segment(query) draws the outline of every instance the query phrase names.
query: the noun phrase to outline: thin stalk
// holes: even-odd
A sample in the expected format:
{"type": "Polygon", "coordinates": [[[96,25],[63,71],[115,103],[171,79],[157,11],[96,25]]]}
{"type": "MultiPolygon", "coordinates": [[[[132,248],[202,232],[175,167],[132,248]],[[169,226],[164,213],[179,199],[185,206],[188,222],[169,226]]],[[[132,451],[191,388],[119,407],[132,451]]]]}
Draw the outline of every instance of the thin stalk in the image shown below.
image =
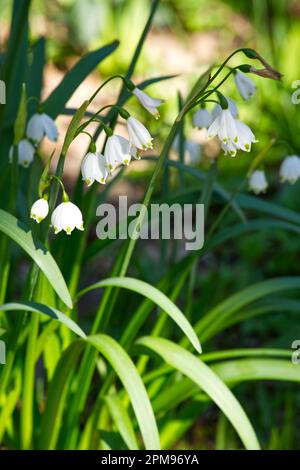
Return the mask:
{"type": "Polygon", "coordinates": [[[22,406],[20,429],[21,431],[21,446],[23,450],[27,450],[31,448],[32,444],[33,418],[34,381],[35,367],[36,360],[35,347],[37,339],[39,326],[39,316],[32,312],[30,323],[30,333],[27,345],[24,369],[23,387],[22,406]]]}

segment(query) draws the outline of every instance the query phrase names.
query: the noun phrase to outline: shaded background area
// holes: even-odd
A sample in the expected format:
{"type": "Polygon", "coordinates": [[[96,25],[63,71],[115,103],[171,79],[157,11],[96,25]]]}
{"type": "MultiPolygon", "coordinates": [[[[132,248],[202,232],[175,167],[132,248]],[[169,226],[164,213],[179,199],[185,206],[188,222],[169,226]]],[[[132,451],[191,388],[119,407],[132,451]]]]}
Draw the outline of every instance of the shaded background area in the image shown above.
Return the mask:
{"type": "MultiPolygon", "coordinates": [[[[157,124],[144,113],[143,118],[155,136],[157,153],[177,112],[177,93],[185,94],[198,75],[213,63],[221,61],[234,49],[245,46],[255,48],[276,68],[284,74],[282,82],[278,83],[254,77],[258,90],[252,101],[245,103],[240,99],[232,79],[224,88],[225,93],[237,102],[241,116],[251,127],[259,140],[250,154],[241,154],[233,159],[220,157],[218,179],[227,190],[234,190],[255,156],[273,137],[286,141],[296,154],[300,155],[300,105],[293,105],[291,99],[293,82],[300,78],[300,7],[297,1],[270,0],[234,1],[208,0],[171,0],[162,1],[134,77],[137,83],[143,79],[161,75],[178,74],[174,79],[151,87],[151,95],[164,98],[166,103],[161,109],[162,119],[157,124]]],[[[67,107],[77,107],[89,96],[103,79],[112,74],[125,72],[148,14],[150,2],[146,0],[109,1],[105,0],[65,0],[49,2],[34,0],[30,20],[33,41],[41,35],[46,35],[48,64],[45,71],[44,98],[59,83],[63,75],[83,54],[116,38],[121,39],[120,47],[78,88],[67,107]]],[[[268,278],[299,274],[299,237],[279,230],[262,232],[241,237],[233,247],[229,244],[204,257],[197,271],[196,284],[196,297],[193,307],[192,318],[246,285],[268,278]]],[[[300,448],[299,417],[295,413],[300,403],[300,394],[296,385],[258,384],[250,388],[246,385],[238,387],[240,399],[257,419],[256,427],[260,430],[260,438],[265,447],[300,448]]],[[[282,313],[248,321],[219,335],[210,346],[211,350],[229,347],[281,347],[288,350],[294,338],[300,337],[299,311],[282,313]]],[[[274,147],[268,154],[265,167],[271,188],[264,198],[299,212],[299,181],[295,186],[280,185],[278,175],[279,163],[291,150],[285,144],[274,147]]],[[[143,161],[134,163],[115,186],[111,199],[120,194],[128,194],[134,201],[142,196],[153,166],[143,161]]],[[[135,275],[155,284],[175,254],[170,247],[165,266],[156,261],[159,254],[156,247],[150,245],[147,250],[140,249],[135,257],[132,269],[135,275]]],[[[199,420],[184,443],[178,446],[213,448],[217,418],[216,412],[208,410],[199,420]]],[[[78,176],[80,163],[88,142],[87,137],[81,137],[71,148],[67,161],[66,172],[70,188],[78,176]]],[[[185,136],[203,145],[202,159],[197,166],[206,169],[211,158],[218,157],[219,149],[212,144],[207,144],[202,133],[192,128],[191,120],[186,121],[185,136]]],[[[85,267],[85,279],[96,280],[110,269],[116,250],[115,245],[85,267]]],[[[8,32],[11,2],[2,0],[0,24],[0,45],[5,44],[8,32]]],[[[114,82],[96,100],[95,107],[111,102],[119,87],[114,82]]],[[[62,138],[70,118],[62,115],[58,120],[62,138]]],[[[142,112],[135,100],[130,100],[128,109],[142,117],[142,112]]],[[[173,177],[172,196],[176,198],[177,178],[173,177]]],[[[43,149],[46,156],[53,147],[45,141],[43,149]]],[[[122,330],[122,322],[116,322],[115,330],[122,330]]],[[[194,181],[187,180],[187,186],[193,187],[194,181]]],[[[89,304],[85,308],[89,322],[89,304]]],[[[216,217],[220,207],[213,207],[216,217]]],[[[232,223],[230,214],[226,223],[232,223]]],[[[233,434],[232,447],[236,446],[233,434]]]]}

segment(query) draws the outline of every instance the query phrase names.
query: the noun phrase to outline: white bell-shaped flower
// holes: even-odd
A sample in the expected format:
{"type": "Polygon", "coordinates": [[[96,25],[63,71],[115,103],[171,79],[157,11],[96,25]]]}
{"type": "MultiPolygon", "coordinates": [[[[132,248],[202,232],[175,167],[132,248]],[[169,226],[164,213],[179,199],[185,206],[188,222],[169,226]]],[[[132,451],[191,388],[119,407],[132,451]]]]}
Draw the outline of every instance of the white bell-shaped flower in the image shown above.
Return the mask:
{"type": "Polygon", "coordinates": [[[122,164],[129,165],[132,156],[136,158],[136,150],[131,144],[128,140],[121,136],[117,135],[111,135],[107,140],[104,152],[105,164],[111,174],[115,169],[118,164],[122,164]]]}
{"type": "Polygon", "coordinates": [[[48,202],[45,198],[41,198],[36,201],[33,204],[31,208],[30,217],[36,221],[38,223],[39,223],[46,218],[49,212],[49,206],[48,202]]]}
{"type": "Polygon", "coordinates": [[[157,107],[161,105],[164,101],[160,99],[150,97],[150,96],[138,88],[136,86],[132,92],[136,97],[142,106],[151,114],[157,119],[160,117],[159,111],[158,111],[157,107]]]}
{"type": "Polygon", "coordinates": [[[237,131],[238,138],[236,144],[238,148],[244,151],[249,152],[250,152],[252,143],[254,143],[258,142],[255,137],[249,126],[242,122],[243,121],[235,120],[237,131]]]}
{"type": "MultiPolygon", "coordinates": [[[[236,118],[238,117],[239,112],[236,104],[231,98],[225,97],[227,101],[228,105],[228,109],[229,109],[233,117],[236,118]]],[[[213,109],[212,113],[212,117],[214,121],[215,120],[217,116],[221,113],[222,109],[222,107],[217,103],[213,109]]]]}
{"type": "Polygon", "coordinates": [[[35,144],[39,144],[45,135],[50,141],[56,141],[58,137],[58,131],[55,123],[53,119],[45,113],[36,113],[28,121],[26,133],[27,137],[31,139],[35,144]]]}
{"type": "Polygon", "coordinates": [[[242,98],[247,101],[248,100],[252,97],[256,90],[256,87],[254,83],[251,78],[241,72],[237,71],[234,75],[235,82],[238,90],[242,98]]]}
{"type": "MultiPolygon", "coordinates": [[[[28,140],[24,139],[18,143],[18,164],[26,168],[31,164],[34,158],[35,150],[33,146],[28,140]]],[[[13,147],[12,145],[9,151],[9,160],[11,164],[13,161],[13,147]]]]}
{"type": "Polygon", "coordinates": [[[208,137],[211,138],[215,136],[218,136],[222,143],[226,144],[230,141],[237,144],[238,138],[238,134],[236,125],[235,120],[232,115],[229,109],[222,109],[221,113],[217,116],[208,129],[208,137]]]}
{"type": "Polygon", "coordinates": [[[193,115],[193,125],[198,128],[208,128],[211,124],[213,120],[212,114],[205,108],[198,108],[193,115]]]}
{"type": "Polygon", "coordinates": [[[81,168],[82,179],[85,181],[88,186],[91,186],[95,180],[101,184],[105,184],[109,173],[106,164],[105,159],[103,155],[97,152],[88,152],[82,161],[81,168]]]}
{"type": "Polygon", "coordinates": [[[80,210],[76,205],[69,201],[67,202],[63,202],[56,207],[52,214],[51,219],[51,225],[53,226],[55,234],[56,234],[63,230],[64,230],[69,236],[76,227],[79,230],[84,230],[83,225],[83,221],[82,214],[80,210]]]}
{"type": "Polygon", "coordinates": [[[255,193],[256,194],[264,193],[267,190],[268,184],[265,174],[265,172],[261,170],[257,170],[253,171],[249,178],[249,189],[255,193]]]}
{"type": "Polygon", "coordinates": [[[296,155],[290,155],[292,156],[287,156],[282,163],[280,167],[279,173],[281,182],[283,183],[283,182],[287,181],[291,184],[294,184],[300,177],[300,157],[296,155]]]}
{"type": "Polygon", "coordinates": [[[131,160],[131,158],[134,158],[138,160],[141,158],[138,152],[138,149],[127,139],[121,136],[117,136],[119,140],[121,146],[122,152],[119,156],[118,161],[118,163],[120,163],[128,166],[131,160]]]}
{"type": "Polygon", "coordinates": [[[130,140],[133,145],[138,149],[145,150],[153,148],[152,138],[149,132],[143,124],[138,120],[131,116],[127,120],[127,126],[130,140]]]}

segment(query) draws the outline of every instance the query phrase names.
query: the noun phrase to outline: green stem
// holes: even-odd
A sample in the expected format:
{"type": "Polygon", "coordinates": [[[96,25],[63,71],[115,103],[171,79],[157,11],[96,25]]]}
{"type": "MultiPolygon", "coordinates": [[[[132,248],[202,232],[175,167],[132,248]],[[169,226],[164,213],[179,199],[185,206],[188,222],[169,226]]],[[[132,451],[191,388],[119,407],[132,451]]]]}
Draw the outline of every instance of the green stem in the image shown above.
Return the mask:
{"type": "Polygon", "coordinates": [[[24,369],[23,390],[22,404],[21,421],[21,445],[23,450],[27,450],[31,448],[32,444],[33,418],[34,381],[35,365],[35,347],[38,334],[39,324],[39,316],[32,312],[30,323],[30,333],[27,345],[24,369]]]}

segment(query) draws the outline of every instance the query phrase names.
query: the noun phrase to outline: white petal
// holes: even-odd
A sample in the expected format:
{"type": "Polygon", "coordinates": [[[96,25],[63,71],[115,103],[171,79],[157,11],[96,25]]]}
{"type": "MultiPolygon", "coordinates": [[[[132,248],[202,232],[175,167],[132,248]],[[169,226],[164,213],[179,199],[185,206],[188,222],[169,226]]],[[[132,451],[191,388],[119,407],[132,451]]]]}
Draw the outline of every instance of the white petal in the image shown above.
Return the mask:
{"type": "Polygon", "coordinates": [[[119,164],[124,164],[128,165],[131,159],[131,146],[129,141],[123,137],[117,135],[113,135],[107,139],[107,141],[105,149],[104,154],[106,165],[110,172],[114,171],[118,163],[119,164]]]}
{"type": "Polygon", "coordinates": [[[244,100],[249,100],[254,93],[255,93],[256,89],[255,85],[251,78],[244,74],[238,71],[236,72],[234,76],[235,82],[237,87],[240,94],[244,100]]]}
{"type": "Polygon", "coordinates": [[[209,127],[207,132],[208,134],[208,138],[211,138],[217,135],[218,135],[221,123],[221,114],[216,117],[216,118],[209,127]]]}
{"type": "Polygon", "coordinates": [[[254,135],[249,126],[246,125],[246,124],[241,121],[237,120],[235,120],[236,128],[237,128],[238,138],[237,146],[241,149],[248,152],[251,150],[251,144],[257,142],[254,135]]]}
{"type": "Polygon", "coordinates": [[[280,171],[279,171],[281,182],[283,182],[287,181],[291,184],[293,184],[299,179],[300,175],[300,159],[297,155],[293,155],[285,158],[280,167],[280,171]]]}
{"type": "Polygon", "coordinates": [[[163,102],[163,100],[154,98],[152,98],[147,94],[138,88],[135,88],[132,93],[135,95],[143,107],[149,112],[156,118],[160,117],[159,116],[159,113],[157,109],[157,107],[161,105],[163,102]]]}
{"type": "Polygon", "coordinates": [[[58,132],[57,127],[54,121],[51,117],[44,113],[40,116],[42,116],[43,122],[44,132],[48,139],[52,141],[56,141],[58,138],[58,132]]]}
{"type": "Polygon", "coordinates": [[[82,162],[81,167],[82,179],[86,182],[88,186],[92,185],[95,180],[102,184],[105,184],[108,174],[107,168],[106,168],[104,156],[98,153],[89,152],[84,158],[82,162]]]}
{"type": "Polygon", "coordinates": [[[36,221],[38,223],[39,223],[48,216],[49,208],[48,201],[43,198],[41,198],[34,202],[34,203],[31,208],[31,210],[30,217],[36,221]]]}
{"type": "Polygon", "coordinates": [[[221,142],[226,143],[229,141],[231,141],[235,143],[237,142],[238,136],[234,118],[233,118],[229,109],[226,109],[221,111],[220,118],[220,126],[219,130],[218,135],[221,141],[221,142]]]}
{"type": "Polygon", "coordinates": [[[117,136],[118,139],[121,147],[121,152],[118,156],[118,162],[122,164],[129,165],[129,164],[131,160],[131,146],[129,141],[125,138],[121,136],[117,136]]]}
{"type": "Polygon", "coordinates": [[[235,144],[233,142],[229,141],[225,144],[226,143],[221,143],[221,147],[226,155],[228,155],[232,157],[235,157],[237,152],[237,148],[235,144]]]}
{"type": "Polygon", "coordinates": [[[262,193],[266,191],[268,184],[264,171],[258,170],[256,170],[250,175],[249,180],[249,189],[253,191],[256,194],[262,193]]]}
{"type": "Polygon", "coordinates": [[[44,129],[43,118],[41,114],[36,113],[28,121],[26,133],[27,137],[37,144],[41,141],[44,136],[44,129]]]}
{"type": "MultiPolygon", "coordinates": [[[[231,113],[234,118],[237,118],[239,113],[238,110],[236,103],[231,99],[226,96],[225,97],[228,103],[228,107],[231,113]]],[[[214,120],[220,113],[221,113],[222,109],[220,105],[221,104],[216,104],[212,112],[212,116],[214,120]]]]}
{"type": "MultiPolygon", "coordinates": [[[[19,142],[18,147],[18,164],[23,166],[26,168],[31,164],[34,158],[35,149],[31,143],[25,139],[24,139],[19,142]]],[[[9,153],[9,160],[11,164],[13,161],[13,146],[11,146],[9,153]]]]}
{"type": "Polygon", "coordinates": [[[54,228],[55,234],[64,229],[69,236],[75,227],[80,230],[83,230],[83,224],[82,215],[80,209],[74,204],[70,202],[63,202],[53,211],[51,219],[51,223],[54,228]]]}
{"type": "Polygon", "coordinates": [[[148,148],[153,148],[152,140],[153,140],[149,132],[143,124],[134,117],[130,116],[127,120],[127,126],[130,139],[134,146],[142,150],[146,150],[148,148]]]}
{"type": "Polygon", "coordinates": [[[213,119],[211,113],[205,108],[200,108],[194,113],[193,118],[193,124],[195,127],[202,128],[208,128],[211,124],[213,119]]]}

